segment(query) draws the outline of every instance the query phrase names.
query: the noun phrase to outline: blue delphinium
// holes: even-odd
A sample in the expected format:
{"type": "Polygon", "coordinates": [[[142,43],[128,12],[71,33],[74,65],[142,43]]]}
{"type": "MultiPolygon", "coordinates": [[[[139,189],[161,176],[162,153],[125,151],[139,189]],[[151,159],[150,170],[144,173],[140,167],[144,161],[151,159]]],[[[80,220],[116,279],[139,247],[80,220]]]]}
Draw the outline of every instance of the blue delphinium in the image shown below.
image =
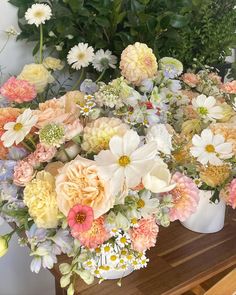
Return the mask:
{"type": "Polygon", "coordinates": [[[24,148],[16,147],[12,146],[14,147],[9,148],[9,152],[7,157],[9,160],[13,160],[16,161],[20,160],[26,157],[27,156],[27,152],[24,148]]]}
{"type": "Polygon", "coordinates": [[[0,182],[3,181],[11,180],[13,176],[14,170],[15,164],[16,166],[16,161],[10,160],[0,160],[0,182]]]}
{"type": "Polygon", "coordinates": [[[91,94],[95,93],[98,89],[98,88],[97,84],[90,79],[86,79],[81,83],[80,87],[80,91],[85,93],[87,94],[91,94]]]}

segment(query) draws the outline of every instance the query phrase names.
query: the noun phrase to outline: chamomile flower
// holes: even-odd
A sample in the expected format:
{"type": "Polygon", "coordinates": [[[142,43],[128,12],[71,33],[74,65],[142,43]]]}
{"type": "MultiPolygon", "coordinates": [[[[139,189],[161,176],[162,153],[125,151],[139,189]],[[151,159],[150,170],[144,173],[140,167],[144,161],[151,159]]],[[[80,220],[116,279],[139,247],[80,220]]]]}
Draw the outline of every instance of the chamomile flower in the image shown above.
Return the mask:
{"type": "Polygon", "coordinates": [[[198,113],[202,118],[208,121],[214,121],[218,119],[222,119],[223,117],[223,111],[222,107],[216,105],[216,99],[212,96],[207,97],[203,93],[192,100],[192,105],[193,107],[198,113]]]}
{"type": "Polygon", "coordinates": [[[112,244],[108,243],[107,244],[103,244],[101,247],[101,253],[104,254],[108,254],[112,252],[113,252],[114,249],[113,248],[112,244]]]}
{"type": "Polygon", "coordinates": [[[158,209],[157,209],[159,205],[159,202],[157,198],[152,198],[152,196],[150,192],[148,191],[144,191],[141,195],[137,202],[137,207],[140,212],[142,216],[142,217],[147,218],[151,215],[156,213],[158,209]]]}
{"type": "Polygon", "coordinates": [[[126,257],[128,254],[128,250],[126,249],[122,249],[120,252],[120,254],[122,258],[126,258],[126,257]]]}
{"type": "Polygon", "coordinates": [[[148,264],[149,260],[145,255],[142,255],[139,259],[139,263],[141,267],[142,268],[147,267],[147,262],[148,264]]]}
{"type": "Polygon", "coordinates": [[[73,69],[79,70],[84,67],[87,67],[92,61],[94,57],[94,51],[93,47],[87,45],[89,44],[85,43],[79,43],[79,44],[73,47],[69,52],[67,56],[67,59],[69,66],[70,64],[73,69]]]}
{"type": "Polygon", "coordinates": [[[108,256],[108,263],[110,263],[114,265],[117,265],[119,261],[119,255],[117,253],[113,252],[108,256]]]}
{"type": "Polygon", "coordinates": [[[214,165],[221,165],[223,164],[222,160],[231,158],[233,154],[232,151],[232,143],[228,142],[225,142],[225,138],[221,135],[220,134],[214,135],[210,129],[204,129],[201,134],[201,136],[200,136],[196,134],[193,136],[192,141],[193,147],[191,147],[190,151],[193,156],[202,164],[205,165],[209,163],[209,164],[214,165]]]}
{"type": "Polygon", "coordinates": [[[92,273],[95,277],[100,278],[102,277],[101,270],[98,268],[93,271],[92,272],[92,273]]]}
{"type": "Polygon", "coordinates": [[[23,141],[26,136],[30,131],[31,129],[36,123],[38,119],[37,116],[33,115],[32,111],[30,109],[26,109],[22,114],[17,117],[16,122],[9,122],[4,125],[4,129],[7,131],[1,136],[1,140],[2,140],[5,147],[9,147],[15,144],[13,143],[18,144],[23,141]]]}
{"type": "Polygon", "coordinates": [[[114,69],[115,68],[116,68],[115,64],[117,63],[117,57],[111,54],[113,53],[109,50],[103,51],[105,50],[101,49],[97,51],[95,55],[92,63],[94,68],[98,71],[101,72],[109,68],[110,67],[114,69]]]}
{"type": "Polygon", "coordinates": [[[44,24],[46,20],[50,20],[52,13],[50,6],[46,4],[34,4],[26,11],[25,16],[25,18],[30,25],[34,24],[35,25],[38,27],[39,25],[44,24]]]}
{"type": "Polygon", "coordinates": [[[126,234],[120,235],[116,238],[116,243],[122,248],[123,248],[127,245],[131,243],[131,241],[129,235],[125,233],[126,234]]]}
{"type": "Polygon", "coordinates": [[[196,178],[195,177],[194,182],[197,186],[197,187],[201,187],[202,186],[202,182],[200,178],[196,178]]]}
{"type": "Polygon", "coordinates": [[[128,264],[120,264],[119,267],[120,270],[125,271],[128,269],[128,264]]]}
{"type": "Polygon", "coordinates": [[[85,268],[94,269],[96,267],[96,263],[94,259],[90,259],[86,260],[83,264],[85,268]]]}
{"type": "Polygon", "coordinates": [[[139,261],[140,260],[136,259],[134,260],[133,260],[131,264],[134,269],[137,270],[141,268],[142,266],[139,261]]]}

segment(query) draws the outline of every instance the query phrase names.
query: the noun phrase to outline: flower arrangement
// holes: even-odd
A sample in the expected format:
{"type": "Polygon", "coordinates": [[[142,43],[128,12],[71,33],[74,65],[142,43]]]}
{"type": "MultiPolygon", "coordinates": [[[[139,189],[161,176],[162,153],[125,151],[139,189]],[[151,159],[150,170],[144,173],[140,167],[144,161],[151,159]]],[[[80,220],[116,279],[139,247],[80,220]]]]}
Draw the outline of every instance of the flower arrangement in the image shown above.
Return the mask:
{"type": "Polygon", "coordinates": [[[103,281],[111,270],[121,272],[121,277],[129,271],[146,267],[148,261],[147,250],[155,246],[160,226],[166,227],[174,220],[184,221],[196,210],[199,199],[199,189],[214,189],[213,202],[221,195],[229,205],[235,208],[235,154],[236,150],[235,113],[235,82],[223,84],[217,74],[205,69],[198,73],[183,73],[183,64],[170,56],[157,60],[151,48],[138,42],[124,49],[119,66],[122,75],[105,83],[101,80],[107,68],[114,68],[118,59],[108,50],[100,50],[94,53],[94,48],[86,43],[79,43],[68,52],[67,60],[72,69],[82,71],[72,90],[60,97],[47,99],[45,93],[52,80],[54,71],[62,68],[62,62],[51,57],[43,58],[42,24],[51,18],[51,8],[44,4],[35,4],[26,13],[26,20],[40,29],[41,42],[38,63],[26,65],[18,77],[11,77],[0,89],[9,105],[0,109],[0,215],[14,224],[15,230],[0,238],[0,257],[6,253],[10,239],[14,232],[23,233],[23,237],[18,241],[22,245],[30,245],[32,258],[31,271],[38,273],[42,267],[51,269],[58,260],[58,255],[68,255],[68,262],[60,264],[62,288],[68,287],[68,295],[73,295],[75,291],[75,280],[78,275],[89,285],[96,277],[103,281]],[[91,65],[101,74],[96,81],[84,79],[86,70],[91,65]]]}

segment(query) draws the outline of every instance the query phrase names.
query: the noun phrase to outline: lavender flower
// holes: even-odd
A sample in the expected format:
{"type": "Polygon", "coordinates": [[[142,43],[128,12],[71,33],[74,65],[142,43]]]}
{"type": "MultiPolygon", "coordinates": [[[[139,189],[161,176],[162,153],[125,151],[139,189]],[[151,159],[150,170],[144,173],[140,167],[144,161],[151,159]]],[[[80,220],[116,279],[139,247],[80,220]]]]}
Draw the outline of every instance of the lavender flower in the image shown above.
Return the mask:
{"type": "Polygon", "coordinates": [[[86,79],[81,83],[80,87],[80,91],[88,94],[92,94],[96,92],[98,89],[98,88],[97,84],[90,79],[86,79]]]}
{"type": "Polygon", "coordinates": [[[17,161],[22,159],[26,157],[27,156],[27,152],[24,148],[14,147],[14,146],[10,148],[9,151],[8,155],[8,159],[11,160],[17,161]]]}
{"type": "Polygon", "coordinates": [[[36,228],[38,227],[34,224],[33,224],[28,232],[27,230],[26,233],[28,240],[31,245],[31,246],[35,246],[40,243],[46,241],[47,234],[47,230],[42,228],[36,228]]]}
{"type": "Polygon", "coordinates": [[[17,186],[8,182],[7,182],[3,181],[5,182],[0,182],[0,200],[5,201],[13,201],[17,198],[18,190],[17,186]]]}
{"type": "Polygon", "coordinates": [[[62,253],[67,254],[68,254],[72,251],[73,245],[73,238],[70,236],[69,231],[61,229],[56,233],[56,235],[50,238],[60,249],[62,253]]]}
{"type": "Polygon", "coordinates": [[[11,180],[13,176],[14,170],[15,164],[16,166],[16,161],[8,160],[0,160],[0,181],[2,181],[11,180]]]}

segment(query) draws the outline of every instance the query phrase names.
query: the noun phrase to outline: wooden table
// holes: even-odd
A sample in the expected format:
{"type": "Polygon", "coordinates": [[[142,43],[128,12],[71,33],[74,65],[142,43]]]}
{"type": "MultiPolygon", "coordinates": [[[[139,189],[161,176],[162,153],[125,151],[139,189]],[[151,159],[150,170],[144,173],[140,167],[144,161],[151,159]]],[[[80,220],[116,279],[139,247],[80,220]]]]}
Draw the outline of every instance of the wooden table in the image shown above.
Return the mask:
{"type": "MultiPolygon", "coordinates": [[[[96,282],[92,285],[88,286],[79,280],[78,285],[78,294],[81,295],[173,295],[180,295],[229,268],[236,265],[236,210],[228,210],[225,226],[223,230],[214,234],[198,234],[184,228],[179,222],[175,222],[169,227],[160,231],[156,247],[151,249],[148,254],[150,261],[147,268],[135,272],[122,280],[122,287],[118,287],[115,281],[105,281],[100,285],[96,282]]],[[[56,280],[57,295],[66,294],[58,286],[59,274],[57,268],[52,270],[56,280]]],[[[223,293],[221,295],[232,295],[223,293]]]]}

